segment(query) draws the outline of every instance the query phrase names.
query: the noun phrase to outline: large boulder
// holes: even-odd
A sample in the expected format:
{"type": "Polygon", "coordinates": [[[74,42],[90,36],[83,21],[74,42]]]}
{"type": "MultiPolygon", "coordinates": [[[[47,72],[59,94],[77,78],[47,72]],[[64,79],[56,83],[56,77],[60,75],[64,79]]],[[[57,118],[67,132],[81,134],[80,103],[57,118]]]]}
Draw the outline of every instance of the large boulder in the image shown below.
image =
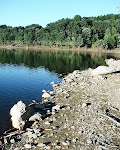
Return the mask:
{"type": "Polygon", "coordinates": [[[106,64],[110,67],[114,69],[114,73],[116,71],[120,71],[120,60],[115,60],[111,58],[112,59],[107,59],[106,62],[106,64]]]}
{"type": "Polygon", "coordinates": [[[10,111],[11,118],[12,124],[13,127],[20,130],[21,129],[23,129],[30,116],[34,113],[34,109],[32,107],[28,107],[21,101],[20,101],[12,107],[10,111]]]}
{"type": "Polygon", "coordinates": [[[114,72],[114,69],[110,67],[104,66],[98,66],[97,68],[92,70],[91,73],[93,75],[103,75],[108,74],[114,72]]]}

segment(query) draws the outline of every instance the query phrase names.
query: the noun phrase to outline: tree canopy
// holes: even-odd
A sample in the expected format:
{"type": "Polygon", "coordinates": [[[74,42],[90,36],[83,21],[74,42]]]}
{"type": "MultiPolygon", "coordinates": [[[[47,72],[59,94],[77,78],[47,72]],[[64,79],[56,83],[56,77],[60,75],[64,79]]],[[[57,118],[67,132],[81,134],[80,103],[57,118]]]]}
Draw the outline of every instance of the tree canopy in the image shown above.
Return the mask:
{"type": "Polygon", "coordinates": [[[77,15],[72,19],[66,18],[65,20],[64,18],[53,23],[48,24],[44,29],[41,25],[35,24],[29,25],[25,27],[20,26],[18,27],[13,27],[5,25],[1,25],[0,28],[0,44],[3,45],[32,45],[40,45],[52,47],[64,47],[75,48],[82,47],[87,46],[85,47],[90,47],[93,45],[97,47],[98,46],[109,49],[120,47],[120,15],[109,14],[107,15],[95,17],[82,17],[78,15],[77,15]]]}

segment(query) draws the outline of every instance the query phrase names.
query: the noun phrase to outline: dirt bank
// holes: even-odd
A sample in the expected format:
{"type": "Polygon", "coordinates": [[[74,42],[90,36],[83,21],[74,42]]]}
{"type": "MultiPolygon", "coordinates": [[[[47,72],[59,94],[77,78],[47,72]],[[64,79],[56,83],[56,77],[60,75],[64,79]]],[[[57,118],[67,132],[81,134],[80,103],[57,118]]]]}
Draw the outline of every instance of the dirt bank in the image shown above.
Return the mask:
{"type": "Polygon", "coordinates": [[[45,99],[42,103],[40,107],[37,107],[37,112],[41,113],[41,118],[38,118],[31,122],[25,131],[16,131],[5,135],[1,138],[1,142],[2,146],[6,149],[13,149],[17,150],[22,149],[40,149],[47,150],[49,149],[54,150],[58,149],[83,150],[116,150],[120,149],[120,74],[119,72],[106,75],[101,75],[95,76],[91,75],[92,68],[84,71],[75,71],[63,78],[62,83],[59,83],[53,86],[53,92],[49,98],[45,99]]]}
{"type": "Polygon", "coordinates": [[[60,47],[62,48],[44,46],[31,46],[33,45],[29,46],[18,46],[4,45],[0,45],[0,49],[6,49],[10,50],[8,49],[12,50],[10,49],[23,50],[37,51],[44,50],[55,50],[53,51],[61,50],[70,51],[74,51],[85,52],[83,51],[88,52],[93,52],[97,53],[95,52],[100,52],[112,54],[120,54],[120,49],[118,48],[110,50],[107,50],[99,47],[98,49],[98,47],[86,48],[87,47],[79,48],[74,48],[60,47]]]}

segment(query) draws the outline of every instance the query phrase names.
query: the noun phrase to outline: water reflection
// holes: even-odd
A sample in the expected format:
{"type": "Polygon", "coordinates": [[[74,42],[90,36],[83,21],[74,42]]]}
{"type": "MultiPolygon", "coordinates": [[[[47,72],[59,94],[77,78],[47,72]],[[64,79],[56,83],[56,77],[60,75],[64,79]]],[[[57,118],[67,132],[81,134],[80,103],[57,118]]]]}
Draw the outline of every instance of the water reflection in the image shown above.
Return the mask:
{"type": "MultiPolygon", "coordinates": [[[[54,72],[58,74],[64,73],[66,74],[76,69],[83,70],[89,68],[89,67],[94,68],[95,68],[100,65],[105,65],[105,59],[110,58],[117,58],[113,54],[97,53],[89,53],[89,54],[84,52],[80,53],[82,52],[66,51],[41,51],[37,52],[17,50],[1,50],[0,53],[0,62],[3,64],[15,64],[19,65],[23,64],[28,67],[31,68],[43,67],[51,72],[54,72]]],[[[118,54],[117,56],[119,58],[118,54]]]]}

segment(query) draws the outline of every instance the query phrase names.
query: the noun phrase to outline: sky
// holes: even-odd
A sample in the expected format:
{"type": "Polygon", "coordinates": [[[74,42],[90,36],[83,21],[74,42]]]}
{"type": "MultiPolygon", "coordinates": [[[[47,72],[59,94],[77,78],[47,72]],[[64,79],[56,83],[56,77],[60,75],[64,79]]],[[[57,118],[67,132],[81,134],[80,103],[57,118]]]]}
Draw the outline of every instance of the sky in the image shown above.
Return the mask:
{"type": "Polygon", "coordinates": [[[109,14],[119,14],[120,12],[119,12],[117,7],[120,6],[120,0],[0,0],[0,25],[6,24],[6,25],[15,27],[16,26],[25,26],[33,24],[38,24],[44,27],[48,24],[59,20],[63,18],[72,18],[76,15],[80,15],[82,17],[87,17],[104,15],[109,14]]]}

